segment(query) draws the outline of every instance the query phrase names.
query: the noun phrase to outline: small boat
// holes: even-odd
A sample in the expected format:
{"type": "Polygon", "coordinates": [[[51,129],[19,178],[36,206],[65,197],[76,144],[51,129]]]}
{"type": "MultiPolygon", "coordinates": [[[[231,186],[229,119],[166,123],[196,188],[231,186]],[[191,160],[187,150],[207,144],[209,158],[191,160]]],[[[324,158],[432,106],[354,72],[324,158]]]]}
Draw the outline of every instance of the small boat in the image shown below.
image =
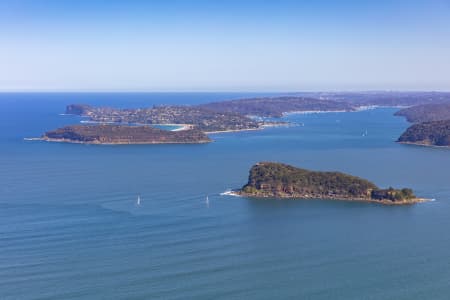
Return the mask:
{"type": "Polygon", "coordinates": [[[141,199],[139,194],[137,198],[136,205],[138,205],[139,206],[141,202],[141,199]]]}

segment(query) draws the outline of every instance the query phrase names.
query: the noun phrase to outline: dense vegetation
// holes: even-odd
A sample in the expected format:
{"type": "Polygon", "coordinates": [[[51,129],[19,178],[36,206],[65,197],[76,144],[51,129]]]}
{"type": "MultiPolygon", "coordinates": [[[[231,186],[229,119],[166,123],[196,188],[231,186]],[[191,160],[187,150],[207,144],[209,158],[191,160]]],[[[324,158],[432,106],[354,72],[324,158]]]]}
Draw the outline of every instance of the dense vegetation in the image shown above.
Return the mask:
{"type": "Polygon", "coordinates": [[[256,98],[233,100],[228,101],[214,102],[202,105],[200,107],[219,112],[238,113],[244,115],[251,115],[265,117],[281,117],[283,113],[299,111],[352,111],[356,109],[350,105],[351,104],[329,100],[323,100],[312,98],[287,96],[285,97],[272,97],[256,98]]]}
{"type": "Polygon", "coordinates": [[[241,189],[240,193],[245,196],[268,197],[295,198],[313,198],[336,199],[367,200],[373,200],[397,202],[408,202],[412,201],[416,198],[411,189],[396,190],[392,188],[386,189],[380,189],[374,184],[364,179],[338,172],[323,172],[311,171],[290,166],[285,164],[269,162],[263,162],[255,165],[251,168],[249,176],[248,183],[241,189]]]}
{"type": "Polygon", "coordinates": [[[202,132],[197,130],[169,131],[154,128],[147,126],[128,126],[106,125],[90,125],[88,126],[81,125],[69,126],[46,132],[42,138],[43,140],[79,143],[100,144],[147,144],[170,143],[204,143],[212,141],[202,132]]]}
{"type": "Polygon", "coordinates": [[[410,127],[402,134],[398,140],[398,142],[419,144],[424,145],[446,146],[450,146],[450,120],[445,120],[443,121],[439,121],[427,122],[415,124],[410,127]]]}
{"type": "Polygon", "coordinates": [[[414,122],[414,123],[435,121],[446,120],[450,120],[450,103],[441,103],[439,104],[432,104],[420,105],[402,109],[395,113],[395,115],[400,116],[404,116],[410,122],[414,122]]]}

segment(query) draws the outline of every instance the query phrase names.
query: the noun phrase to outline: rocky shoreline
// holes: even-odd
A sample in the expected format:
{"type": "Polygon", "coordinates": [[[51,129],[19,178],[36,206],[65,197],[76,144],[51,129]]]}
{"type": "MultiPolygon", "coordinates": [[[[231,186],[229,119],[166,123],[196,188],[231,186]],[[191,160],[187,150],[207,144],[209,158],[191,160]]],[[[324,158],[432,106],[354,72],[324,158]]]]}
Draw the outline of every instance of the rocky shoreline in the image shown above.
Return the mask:
{"type": "Polygon", "coordinates": [[[405,145],[410,145],[423,147],[436,148],[446,149],[450,149],[450,145],[446,146],[435,145],[433,144],[428,143],[412,142],[401,141],[397,141],[397,143],[405,145]]]}
{"type": "Polygon", "coordinates": [[[156,142],[158,141],[150,142],[113,142],[109,143],[105,142],[98,142],[94,141],[92,142],[88,142],[76,141],[68,139],[62,139],[42,138],[26,138],[25,140],[45,141],[46,142],[66,143],[77,144],[99,145],[146,145],[167,144],[206,144],[211,142],[211,141],[189,142],[156,142]]]}
{"type": "Polygon", "coordinates": [[[237,191],[232,191],[227,193],[226,195],[238,196],[243,197],[250,198],[271,199],[269,198],[278,199],[289,199],[296,200],[294,199],[303,200],[326,200],[341,201],[364,202],[377,203],[387,205],[409,205],[426,202],[430,201],[430,199],[422,198],[413,198],[408,200],[394,201],[388,199],[384,199],[378,200],[367,198],[356,198],[334,197],[315,196],[293,195],[276,196],[274,195],[257,195],[246,193],[240,190],[235,190],[237,191]]]}

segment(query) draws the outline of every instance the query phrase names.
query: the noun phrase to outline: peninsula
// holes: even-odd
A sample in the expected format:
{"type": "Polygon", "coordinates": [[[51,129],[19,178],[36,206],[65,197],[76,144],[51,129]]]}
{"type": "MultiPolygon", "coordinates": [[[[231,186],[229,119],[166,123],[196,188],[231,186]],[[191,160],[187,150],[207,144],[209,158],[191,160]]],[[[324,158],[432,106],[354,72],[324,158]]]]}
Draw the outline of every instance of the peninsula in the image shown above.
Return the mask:
{"type": "Polygon", "coordinates": [[[349,200],[358,201],[366,201],[384,204],[411,204],[425,201],[416,197],[411,189],[405,188],[400,190],[391,188],[387,189],[381,189],[371,182],[361,178],[338,172],[320,172],[297,168],[289,165],[271,162],[260,162],[253,166],[250,171],[248,183],[235,193],[241,196],[263,198],[288,198],[311,199],[349,200]]]}
{"type": "Polygon", "coordinates": [[[66,114],[73,114],[87,117],[89,121],[99,123],[113,123],[118,125],[137,124],[143,125],[160,124],[188,124],[198,130],[205,132],[211,132],[232,131],[260,129],[266,123],[256,121],[250,118],[240,114],[227,112],[218,112],[195,106],[156,106],[149,108],[127,109],[121,109],[106,107],[95,107],[83,104],[73,104],[66,107],[66,114]]]}
{"type": "Polygon", "coordinates": [[[195,144],[212,142],[203,132],[194,129],[179,131],[169,131],[155,128],[148,126],[89,125],[75,125],[73,126],[68,126],[47,132],[39,139],[44,141],[57,142],[79,143],[88,144],[195,144]]]}
{"type": "Polygon", "coordinates": [[[398,138],[397,142],[407,144],[412,144],[424,146],[431,146],[450,147],[450,103],[436,103],[430,104],[413,106],[408,108],[402,109],[395,113],[396,116],[403,116],[410,122],[416,123],[411,126],[398,138]]]}
{"type": "Polygon", "coordinates": [[[332,112],[355,111],[355,107],[347,103],[330,100],[324,100],[302,97],[265,97],[261,98],[242,99],[209,103],[200,105],[182,106],[173,106],[167,105],[144,108],[122,109],[107,107],[96,107],[85,104],[71,104],[66,107],[66,114],[80,115],[88,119],[87,121],[95,123],[106,123],[120,125],[180,124],[186,124],[205,133],[251,130],[261,129],[267,126],[285,125],[287,122],[281,122],[258,120],[253,117],[282,117],[284,113],[295,112],[332,112]]]}
{"type": "MultiPolygon", "coordinates": [[[[355,92],[340,93],[326,92],[310,92],[308,93],[298,93],[293,95],[266,97],[258,97],[219,101],[196,105],[163,105],[144,108],[128,108],[122,109],[107,107],[96,107],[85,104],[72,104],[67,106],[66,113],[83,116],[94,122],[107,122],[121,124],[189,124],[198,129],[207,132],[234,131],[239,130],[258,129],[266,125],[273,125],[273,122],[256,121],[254,117],[266,117],[277,118],[282,117],[285,113],[300,112],[345,112],[356,111],[366,107],[389,106],[415,106],[425,106],[435,111],[436,106],[427,106],[428,104],[438,105],[444,103],[450,104],[450,93],[436,92],[355,92]]],[[[404,109],[396,114],[401,115],[404,109]]],[[[433,121],[437,119],[429,119],[425,121],[433,121]]]]}
{"type": "Polygon", "coordinates": [[[426,122],[415,124],[408,128],[400,137],[397,141],[401,143],[408,144],[413,144],[425,146],[433,146],[450,147],[450,119],[447,120],[426,122]]]}
{"type": "MultiPolygon", "coordinates": [[[[425,104],[401,110],[395,114],[407,116],[409,121],[436,121],[450,118],[450,94],[446,93],[311,93],[306,95],[267,97],[260,97],[214,102],[197,105],[180,105],[174,106],[168,105],[156,106],[145,108],[126,108],[96,107],[85,104],[71,104],[66,107],[66,114],[73,114],[85,117],[84,122],[99,124],[111,124],[119,126],[139,125],[174,124],[183,125],[183,129],[192,129],[207,133],[216,133],[234,131],[257,130],[269,126],[276,126],[289,124],[283,120],[277,121],[264,119],[268,118],[281,118],[285,113],[306,112],[348,112],[355,111],[375,105],[392,105],[425,104]]],[[[440,128],[439,146],[448,136],[441,137],[443,132],[440,128]]],[[[419,142],[425,145],[434,145],[434,142],[419,142]]],[[[399,138],[400,142],[416,142],[399,138]]]]}

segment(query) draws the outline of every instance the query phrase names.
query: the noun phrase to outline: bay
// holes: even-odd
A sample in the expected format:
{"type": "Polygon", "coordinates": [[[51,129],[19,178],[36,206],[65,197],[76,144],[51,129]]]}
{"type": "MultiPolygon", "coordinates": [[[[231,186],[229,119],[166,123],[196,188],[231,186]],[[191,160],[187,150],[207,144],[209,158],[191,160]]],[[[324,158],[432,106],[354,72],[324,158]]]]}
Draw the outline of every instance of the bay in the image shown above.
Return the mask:
{"type": "Polygon", "coordinates": [[[79,123],[80,117],[59,115],[69,103],[80,103],[126,107],[138,107],[159,104],[193,104],[258,95],[230,93],[124,93],[0,94],[0,299],[272,299],[276,298],[329,299],[447,299],[450,289],[450,258],[447,250],[450,246],[450,150],[396,144],[395,140],[409,125],[403,118],[393,117],[394,107],[349,113],[293,114],[283,118],[296,126],[268,128],[260,131],[213,134],[214,143],[198,145],[154,145],[102,146],[24,141],[24,137],[34,137],[59,126],[79,123]],[[382,187],[411,187],[420,196],[437,200],[411,206],[386,206],[368,203],[313,200],[258,200],[219,195],[228,189],[241,187],[246,182],[249,168],[258,161],[276,161],[316,170],[336,170],[367,178],[382,187]],[[142,204],[135,205],[138,194],[142,204]]]}

